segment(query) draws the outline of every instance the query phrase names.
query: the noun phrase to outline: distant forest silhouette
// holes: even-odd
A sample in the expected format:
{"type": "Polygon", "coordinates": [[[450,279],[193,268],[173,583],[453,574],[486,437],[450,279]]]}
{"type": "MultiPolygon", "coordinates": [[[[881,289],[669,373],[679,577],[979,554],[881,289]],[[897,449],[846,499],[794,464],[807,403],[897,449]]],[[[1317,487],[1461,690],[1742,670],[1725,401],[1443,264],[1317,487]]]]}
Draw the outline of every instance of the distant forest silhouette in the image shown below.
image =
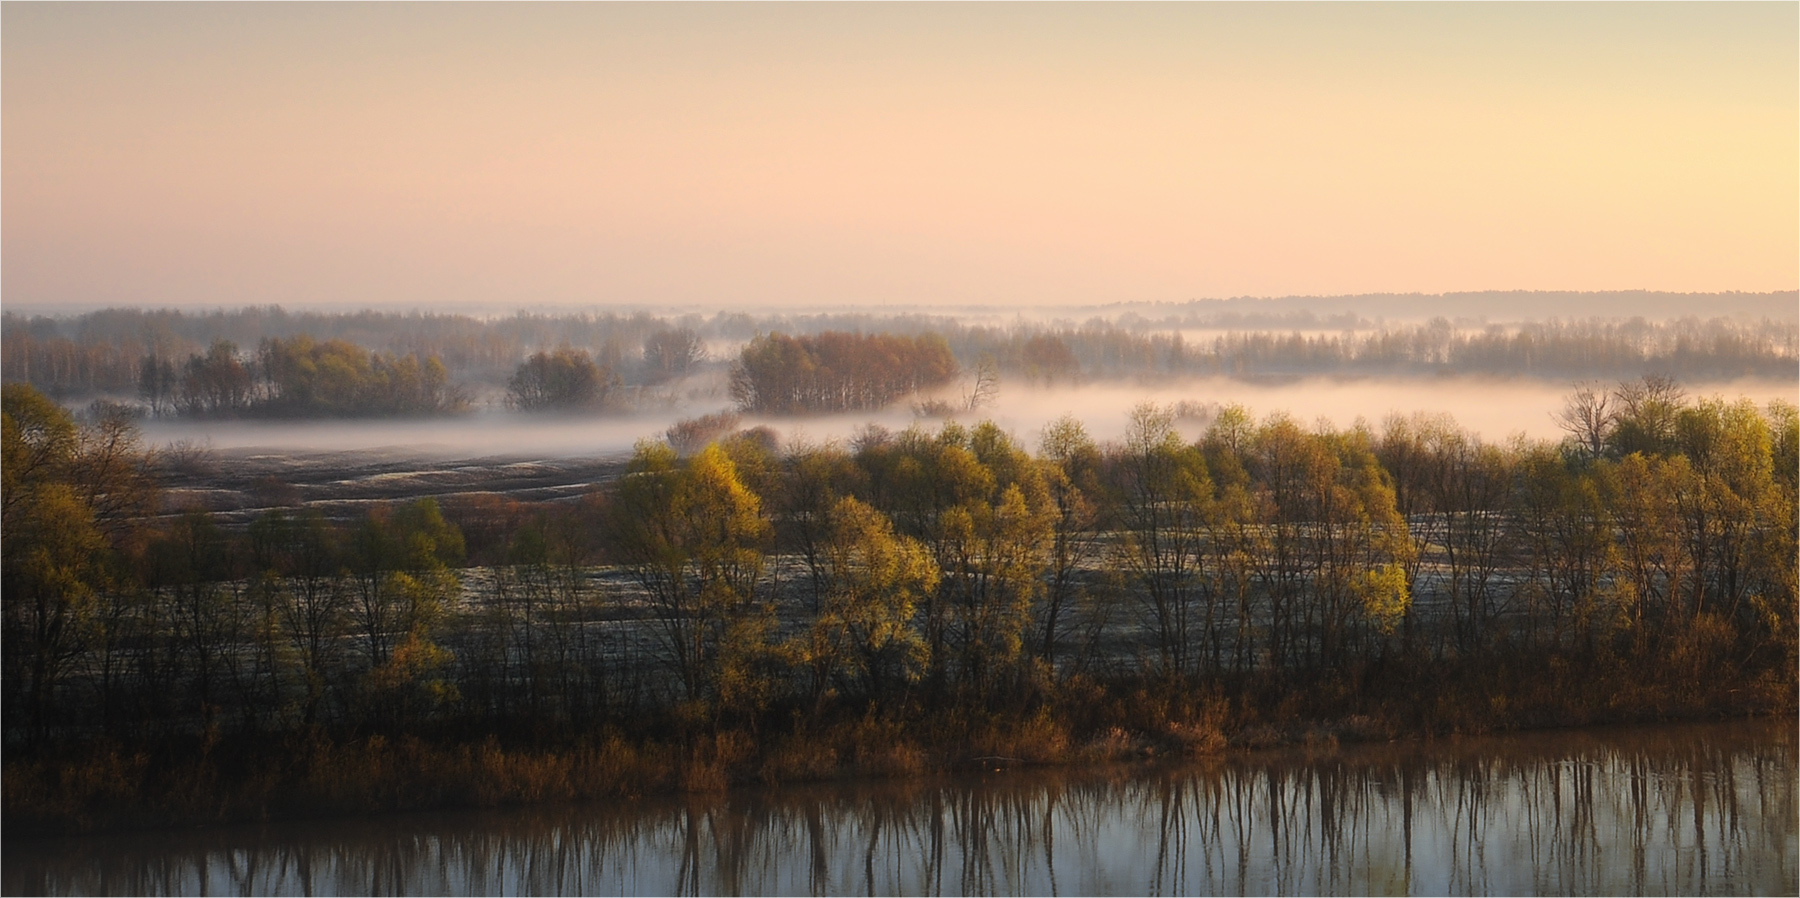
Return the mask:
{"type": "MultiPolygon", "coordinates": [[[[0,374],[64,401],[136,398],[150,414],[310,417],[441,414],[461,411],[485,388],[519,409],[601,409],[638,387],[667,383],[709,369],[728,369],[740,411],[801,414],[880,406],[985,365],[1002,376],[1047,386],[1122,378],[1479,375],[1565,380],[1663,375],[1689,382],[1747,377],[1792,378],[1800,359],[1800,337],[1791,294],[1720,294],[1702,317],[1554,317],[1501,325],[1441,316],[1383,324],[1348,309],[1355,300],[1365,309],[1430,307],[1420,297],[1315,299],[1309,309],[1287,299],[1118,307],[1112,318],[971,323],[940,315],[848,313],[798,315],[726,313],[662,317],[640,313],[517,314],[489,319],[450,314],[374,312],[291,312],[275,306],[208,312],[116,308],[67,318],[0,314],[0,374]],[[733,358],[707,358],[707,341],[743,347],[733,358]],[[1783,303],[1786,316],[1726,317],[1783,303]]],[[[1644,307],[1642,311],[1702,305],[1676,294],[1496,294],[1467,294],[1517,300],[1521,315],[1551,304],[1565,311],[1644,307]]]]}

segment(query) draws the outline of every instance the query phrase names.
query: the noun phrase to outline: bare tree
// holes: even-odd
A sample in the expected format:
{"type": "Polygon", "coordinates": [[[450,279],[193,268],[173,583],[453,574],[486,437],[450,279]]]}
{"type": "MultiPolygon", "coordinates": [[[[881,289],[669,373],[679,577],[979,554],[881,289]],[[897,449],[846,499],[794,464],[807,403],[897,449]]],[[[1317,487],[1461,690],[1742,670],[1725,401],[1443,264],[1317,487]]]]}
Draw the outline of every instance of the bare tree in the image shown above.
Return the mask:
{"type": "Polygon", "coordinates": [[[705,358],[704,347],[698,334],[689,327],[655,332],[645,339],[643,351],[646,382],[659,383],[685,376],[705,358]]]}
{"type": "Polygon", "coordinates": [[[1567,432],[1589,459],[1599,457],[1604,450],[1617,414],[1611,407],[1611,396],[1592,381],[1574,384],[1575,392],[1565,400],[1564,408],[1553,415],[1560,428],[1567,432]]]}
{"type": "Polygon", "coordinates": [[[1615,406],[1613,431],[1609,442],[1617,455],[1622,456],[1638,451],[1653,454],[1663,453],[1672,448],[1676,433],[1676,420],[1686,397],[1685,392],[1671,376],[1657,374],[1647,374],[1636,380],[1621,382],[1613,392],[1615,406]]]}
{"type": "Polygon", "coordinates": [[[983,406],[991,405],[998,393],[999,385],[999,375],[997,363],[990,357],[983,357],[976,366],[975,377],[970,389],[964,394],[964,403],[967,410],[972,412],[983,406]]]}

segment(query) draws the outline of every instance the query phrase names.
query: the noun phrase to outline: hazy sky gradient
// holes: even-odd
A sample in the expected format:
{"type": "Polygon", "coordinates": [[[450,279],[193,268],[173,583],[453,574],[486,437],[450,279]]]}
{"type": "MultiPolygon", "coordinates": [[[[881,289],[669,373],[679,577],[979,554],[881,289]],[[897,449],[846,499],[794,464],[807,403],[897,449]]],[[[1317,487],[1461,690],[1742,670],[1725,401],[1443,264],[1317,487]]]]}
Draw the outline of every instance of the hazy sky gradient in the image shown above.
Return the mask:
{"type": "Polygon", "coordinates": [[[1072,304],[1223,296],[1502,289],[1778,290],[1800,283],[1800,7],[1795,4],[1105,5],[126,5],[9,3],[0,8],[4,298],[9,305],[560,305],[1072,304]]]}

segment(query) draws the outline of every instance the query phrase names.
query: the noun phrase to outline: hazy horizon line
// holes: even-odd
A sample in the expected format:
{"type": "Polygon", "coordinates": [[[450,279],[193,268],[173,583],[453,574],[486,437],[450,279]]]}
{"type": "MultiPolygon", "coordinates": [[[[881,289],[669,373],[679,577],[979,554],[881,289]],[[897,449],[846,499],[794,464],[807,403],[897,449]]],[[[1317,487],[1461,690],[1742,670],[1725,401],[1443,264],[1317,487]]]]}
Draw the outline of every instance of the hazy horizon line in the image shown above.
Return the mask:
{"type": "MultiPolygon", "coordinates": [[[[1480,289],[1438,292],[1412,291],[1385,291],[1350,293],[1212,296],[1175,300],[1114,300],[1101,302],[985,303],[958,302],[868,303],[857,302],[772,304],[743,307],[727,303],[596,302],[588,303],[537,303],[448,300],[427,307],[415,302],[262,302],[184,304],[163,302],[141,303],[99,302],[92,303],[0,301],[0,312],[31,317],[67,318],[111,310],[134,310],[196,314],[224,313],[253,309],[279,309],[285,312],[352,314],[361,312],[460,315],[479,318],[505,317],[516,314],[577,314],[587,312],[633,313],[646,311],[664,318],[695,314],[883,314],[891,316],[922,311],[1016,314],[1085,310],[1120,310],[1140,307],[1177,309],[1188,306],[1276,304],[1280,303],[1498,298],[1502,297],[1685,298],[1728,297],[1800,300],[1799,288],[1763,291],[1740,290],[1688,291],[1633,288],[1610,290],[1516,289],[1480,289]]],[[[1617,317],[1608,315],[1577,315],[1571,310],[1569,317],[1617,317]]],[[[1800,306],[1788,309],[1800,317],[1800,306]]]]}

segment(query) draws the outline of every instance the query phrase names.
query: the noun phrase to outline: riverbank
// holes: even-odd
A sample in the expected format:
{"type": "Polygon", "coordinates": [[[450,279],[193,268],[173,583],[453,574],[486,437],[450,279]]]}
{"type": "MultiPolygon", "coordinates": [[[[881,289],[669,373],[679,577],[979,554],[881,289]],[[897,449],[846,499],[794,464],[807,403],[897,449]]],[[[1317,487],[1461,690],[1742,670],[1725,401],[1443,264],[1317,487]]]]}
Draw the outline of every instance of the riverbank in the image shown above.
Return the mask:
{"type": "Polygon", "coordinates": [[[603,722],[586,729],[438,725],[384,733],[307,730],[279,733],[189,736],[135,743],[115,739],[63,744],[35,752],[8,751],[3,770],[5,838],[369,815],[401,811],[518,806],[547,802],[723,791],[734,787],[847,779],[902,778],[957,770],[1134,762],[1229,755],[1298,746],[1328,752],[1341,745],[1624,723],[1657,723],[1749,717],[1793,717],[1797,707],[1793,676],[1679,678],[1678,671],[1610,668],[1547,654],[1539,657],[1437,664],[1315,679],[1307,689],[1292,681],[1250,678],[1188,689],[1141,681],[1066,680],[1014,709],[914,705],[889,712],[782,708],[755,720],[702,725],[666,714],[603,722]]]}
{"type": "Polygon", "coordinates": [[[1707,723],[1592,727],[1526,733],[1235,752],[1196,760],[1024,767],[588,801],[550,801],[521,807],[406,813],[7,842],[0,886],[4,895],[383,894],[675,895],[680,894],[1086,895],[1425,894],[1795,894],[1795,733],[1790,719],[1707,723]]]}

